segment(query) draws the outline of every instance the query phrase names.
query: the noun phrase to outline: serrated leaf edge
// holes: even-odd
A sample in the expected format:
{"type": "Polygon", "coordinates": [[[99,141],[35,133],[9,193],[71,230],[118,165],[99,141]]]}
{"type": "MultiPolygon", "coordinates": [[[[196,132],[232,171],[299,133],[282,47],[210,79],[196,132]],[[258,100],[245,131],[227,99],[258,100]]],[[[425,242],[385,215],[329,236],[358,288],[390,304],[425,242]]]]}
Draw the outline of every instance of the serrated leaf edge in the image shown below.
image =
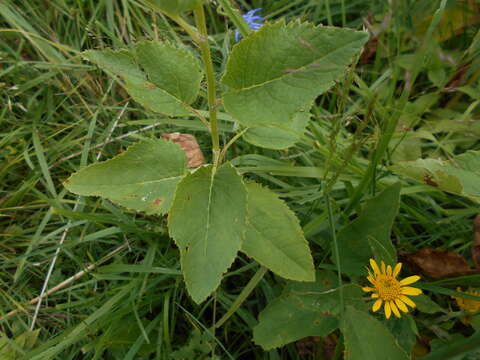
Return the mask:
{"type": "MultiPolygon", "coordinates": [[[[302,238],[302,243],[308,251],[311,269],[307,270],[307,274],[310,270],[313,274],[313,278],[309,279],[309,280],[294,278],[286,274],[282,271],[275,271],[269,268],[268,265],[257,259],[247,253],[241,247],[240,251],[249,257],[254,259],[262,265],[266,267],[271,271],[280,276],[286,279],[296,281],[312,282],[315,281],[315,268],[313,258],[311,254],[311,250],[309,244],[304,235],[304,233],[298,218],[283,199],[282,199],[267,187],[262,186],[262,185],[252,181],[247,184],[253,184],[263,189],[266,189],[271,192],[274,197],[279,200],[280,204],[284,209],[293,219],[295,229],[302,238]]],[[[247,207],[247,216],[246,223],[249,224],[249,212],[247,207]]],[[[248,197],[249,195],[248,188],[246,185],[247,193],[247,205],[248,203],[248,197]]],[[[295,263],[297,262],[293,261],[295,263]]]]}
{"type": "MultiPolygon", "coordinates": [[[[237,253],[221,275],[215,285],[212,291],[207,295],[201,298],[196,298],[188,291],[187,292],[190,297],[195,303],[200,304],[212,294],[220,285],[223,279],[223,275],[227,273],[230,268],[238,255],[238,251],[240,251],[244,241],[245,237],[246,230],[246,226],[244,226],[243,232],[241,235],[241,240],[239,248],[237,251],[237,253]]],[[[245,224],[248,217],[248,191],[246,187],[244,179],[238,171],[230,162],[226,162],[221,166],[229,165],[235,172],[239,177],[242,184],[245,190],[246,198],[246,205],[245,224]]],[[[183,270],[183,250],[176,240],[172,235],[170,231],[170,227],[171,217],[169,212],[167,223],[169,232],[169,236],[172,238],[179,249],[182,256],[181,257],[182,275],[183,273],[185,285],[187,283],[188,276],[183,270]]],[[[190,174],[194,174],[199,170],[206,167],[212,167],[212,178],[212,180],[216,172],[214,170],[216,170],[212,164],[205,164],[193,170],[190,174]]],[[[175,200],[179,186],[177,186],[174,197],[172,203],[173,204],[175,200]]],[[[213,181],[211,181],[211,186],[213,185],[213,181]]]]}
{"type": "MultiPolygon", "coordinates": [[[[114,160],[117,160],[125,156],[127,152],[133,150],[140,145],[145,142],[155,142],[159,141],[162,142],[169,143],[175,147],[177,147],[184,156],[184,172],[182,176],[166,178],[161,180],[165,180],[185,177],[187,170],[186,166],[187,162],[186,156],[184,152],[179,145],[171,141],[161,138],[157,139],[149,139],[143,140],[131,145],[121,153],[111,158],[101,162],[93,163],[79,170],[72,174],[62,183],[65,188],[70,192],[77,195],[82,196],[88,196],[98,197],[109,200],[111,202],[129,210],[139,213],[144,213],[150,215],[158,214],[162,215],[166,214],[169,210],[159,213],[140,210],[134,209],[117,202],[117,200],[111,197],[105,197],[98,193],[94,192],[86,194],[73,191],[69,188],[68,184],[71,178],[84,171],[90,168],[108,163],[114,160]]],[[[131,185],[130,183],[125,185],[131,185]]],[[[173,203],[173,197],[172,199],[172,205],[173,203]]]]}

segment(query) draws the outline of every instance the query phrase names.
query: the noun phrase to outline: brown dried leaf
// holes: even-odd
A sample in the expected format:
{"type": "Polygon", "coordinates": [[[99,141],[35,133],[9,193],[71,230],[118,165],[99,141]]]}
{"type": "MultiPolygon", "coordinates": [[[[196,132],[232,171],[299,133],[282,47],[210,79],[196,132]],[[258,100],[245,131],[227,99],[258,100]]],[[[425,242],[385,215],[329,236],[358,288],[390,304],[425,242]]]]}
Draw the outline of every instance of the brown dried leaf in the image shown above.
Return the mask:
{"type": "Polygon", "coordinates": [[[317,336],[311,336],[299,340],[295,342],[298,352],[299,356],[315,355],[317,346],[321,342],[321,338],[317,336]]]}
{"type": "Polygon", "coordinates": [[[335,334],[331,333],[325,337],[314,336],[310,336],[299,340],[295,342],[297,349],[298,353],[302,358],[306,356],[314,356],[316,359],[319,355],[323,359],[328,360],[333,359],[335,354],[335,350],[338,342],[338,338],[335,334]]]}
{"type": "Polygon", "coordinates": [[[472,256],[474,262],[477,268],[480,268],[480,214],[475,217],[474,224],[474,241],[471,248],[472,256]]]}
{"type": "Polygon", "coordinates": [[[401,255],[402,260],[411,265],[414,271],[432,278],[439,278],[459,276],[475,273],[478,271],[477,270],[471,269],[464,257],[450,250],[438,250],[429,248],[425,248],[413,253],[405,253],[401,255]]]}
{"type": "Polygon", "coordinates": [[[188,161],[187,168],[195,168],[200,166],[204,164],[205,162],[204,156],[196,139],[193,135],[188,134],[184,134],[177,132],[173,133],[165,133],[159,134],[164,138],[179,144],[186,154],[188,161]]]}

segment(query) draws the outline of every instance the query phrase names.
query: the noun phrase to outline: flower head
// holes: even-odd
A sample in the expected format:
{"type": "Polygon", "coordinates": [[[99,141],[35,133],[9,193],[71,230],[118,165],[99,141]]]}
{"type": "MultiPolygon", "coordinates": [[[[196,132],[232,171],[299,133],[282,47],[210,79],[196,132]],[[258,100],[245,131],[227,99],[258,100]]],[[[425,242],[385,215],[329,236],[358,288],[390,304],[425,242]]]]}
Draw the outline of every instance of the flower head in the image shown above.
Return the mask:
{"type": "Polygon", "coordinates": [[[402,264],[398,262],[393,269],[390,265],[386,266],[382,260],[380,268],[374,259],[370,259],[370,263],[373,273],[369,269],[369,274],[367,278],[374,287],[365,287],[361,289],[366,292],[373,292],[371,297],[376,300],[372,307],[372,311],[376,312],[384,303],[384,310],[386,318],[389,319],[393,311],[396,317],[401,317],[399,310],[406,313],[408,310],[407,305],[413,308],[417,305],[407,296],[414,296],[419,295],[423,292],[417,288],[407,286],[419,280],[420,276],[411,276],[399,281],[397,277],[400,272],[402,264]]]}
{"type": "MultiPolygon", "coordinates": [[[[260,22],[264,20],[264,17],[260,15],[254,15],[258,12],[262,10],[262,8],[258,8],[248,11],[245,15],[244,13],[243,17],[246,21],[248,25],[252,30],[256,31],[262,27],[264,25],[260,22]]],[[[237,43],[240,39],[241,34],[240,34],[239,30],[235,30],[235,39],[237,43]]]]}
{"type": "MultiPolygon", "coordinates": [[[[480,309],[480,301],[462,298],[460,297],[453,297],[457,303],[457,304],[460,308],[469,312],[474,313],[478,312],[480,309]]],[[[476,296],[480,296],[480,292],[478,291],[462,291],[461,288],[457,288],[457,291],[466,294],[476,296]]]]}

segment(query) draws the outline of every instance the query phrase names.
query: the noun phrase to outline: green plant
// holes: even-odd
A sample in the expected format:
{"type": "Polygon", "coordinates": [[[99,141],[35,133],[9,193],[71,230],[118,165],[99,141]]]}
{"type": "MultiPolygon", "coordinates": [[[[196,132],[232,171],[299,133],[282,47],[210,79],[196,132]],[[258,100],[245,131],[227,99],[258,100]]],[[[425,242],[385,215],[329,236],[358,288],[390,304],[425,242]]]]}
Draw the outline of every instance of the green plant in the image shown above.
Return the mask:
{"type": "Polygon", "coordinates": [[[182,270],[188,292],[195,302],[201,303],[219,286],[222,277],[240,251],[284,278],[299,281],[313,281],[315,277],[313,261],[301,228],[295,214],[269,189],[242,177],[227,159],[228,148],[241,136],[257,145],[273,149],[290,147],[301,137],[309,117],[309,109],[314,99],[346,74],[347,67],[358,54],[368,38],[367,33],[341,28],[317,26],[300,22],[266,24],[257,32],[252,32],[227,0],[221,2],[226,14],[236,23],[244,38],[233,47],[221,83],[225,89],[219,99],[217,92],[218,84],[212,61],[202,1],[152,1],[146,2],[179,24],[189,35],[201,54],[190,48],[180,49],[172,44],[154,41],[138,43],[129,50],[91,50],[83,53],[84,58],[122,80],[126,89],[135,100],[150,110],[169,116],[190,116],[200,118],[210,132],[212,147],[212,163],[191,171],[187,169],[185,155],[178,145],[163,139],[141,141],[113,159],[88,166],[70,177],[65,183],[67,189],[79,195],[103,197],[131,209],[161,216],[167,214],[169,232],[180,250],[182,270]],[[238,125],[238,133],[221,149],[218,126],[218,110],[221,105],[238,125]],[[207,82],[208,114],[204,116],[201,110],[194,107],[204,74],[207,82]],[[182,15],[193,10],[196,26],[188,24],[182,15]],[[199,54],[203,60],[202,66],[198,60],[199,54]]]}

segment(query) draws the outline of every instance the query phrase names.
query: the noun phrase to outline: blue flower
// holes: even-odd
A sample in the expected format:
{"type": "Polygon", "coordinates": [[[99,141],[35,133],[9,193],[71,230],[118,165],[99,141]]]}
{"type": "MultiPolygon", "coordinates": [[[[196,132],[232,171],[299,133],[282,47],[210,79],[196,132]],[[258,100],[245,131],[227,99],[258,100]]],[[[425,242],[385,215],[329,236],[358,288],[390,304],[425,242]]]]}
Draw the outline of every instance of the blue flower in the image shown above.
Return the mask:
{"type": "MultiPolygon", "coordinates": [[[[260,15],[254,15],[258,12],[262,10],[262,8],[256,8],[258,9],[251,10],[244,14],[243,17],[246,21],[248,25],[252,30],[256,31],[262,27],[264,25],[260,22],[264,20],[264,17],[260,15]]],[[[241,35],[239,30],[235,30],[235,39],[237,43],[240,39],[241,35]]]]}

